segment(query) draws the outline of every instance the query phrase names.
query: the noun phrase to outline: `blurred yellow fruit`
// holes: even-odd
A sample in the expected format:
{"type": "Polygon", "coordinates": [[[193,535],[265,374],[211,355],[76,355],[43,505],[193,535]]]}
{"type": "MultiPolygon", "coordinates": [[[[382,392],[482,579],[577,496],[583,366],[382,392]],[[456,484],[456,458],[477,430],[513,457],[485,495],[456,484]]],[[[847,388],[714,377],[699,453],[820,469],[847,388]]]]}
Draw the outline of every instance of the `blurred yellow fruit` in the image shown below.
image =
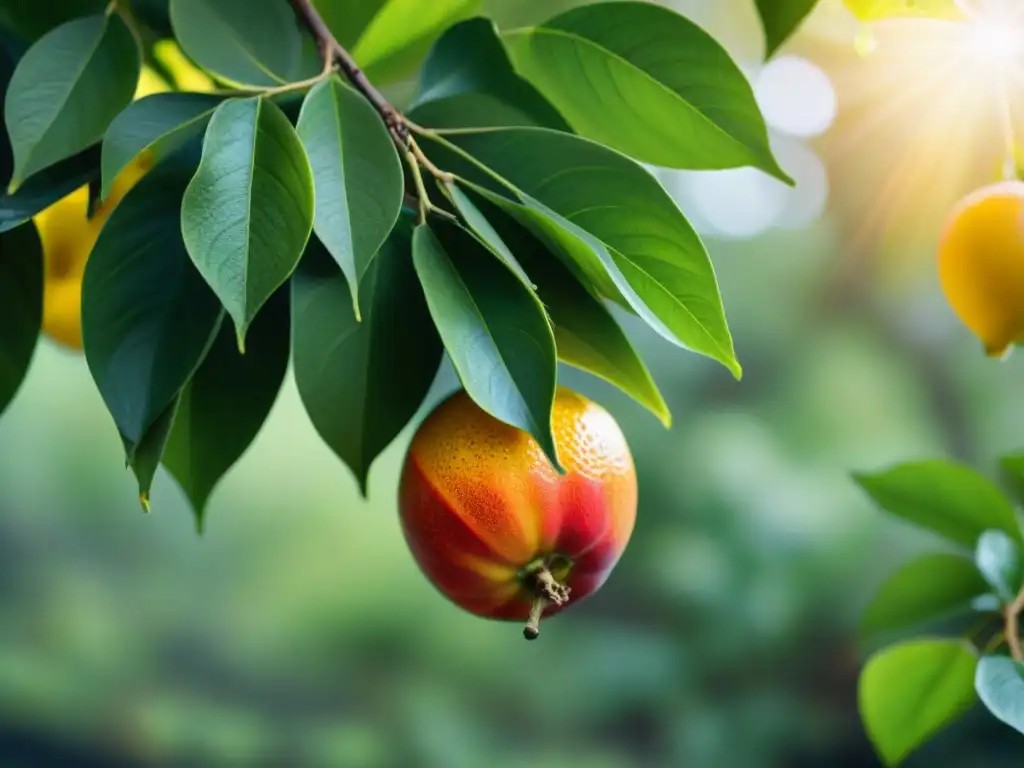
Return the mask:
{"type": "Polygon", "coordinates": [[[1007,181],[981,188],[962,199],[952,211],[941,238],[938,261],[940,281],[948,301],[963,323],[981,340],[987,356],[1003,357],[1014,343],[1024,342],[1024,181],[1007,181]]]}
{"type": "Polygon", "coordinates": [[[143,66],[141,70],[137,87],[134,97],[136,100],[153,94],[170,91],[171,87],[158,73],[148,66],[143,66]]]}

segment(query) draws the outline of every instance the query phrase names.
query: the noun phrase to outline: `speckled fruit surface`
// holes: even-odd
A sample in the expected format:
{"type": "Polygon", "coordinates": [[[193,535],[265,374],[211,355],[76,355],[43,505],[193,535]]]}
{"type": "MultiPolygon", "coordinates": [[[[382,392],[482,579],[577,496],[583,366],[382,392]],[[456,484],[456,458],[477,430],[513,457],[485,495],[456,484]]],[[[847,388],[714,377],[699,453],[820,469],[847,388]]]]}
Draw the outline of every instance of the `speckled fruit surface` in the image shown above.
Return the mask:
{"type": "Polygon", "coordinates": [[[549,617],[591,594],[605,582],[624,550],[636,523],[637,485],[632,455],[617,422],[604,408],[567,388],[558,388],[552,420],[557,452],[566,473],[560,476],[532,437],[488,415],[462,389],[438,405],[419,427],[407,452],[399,489],[399,508],[404,535],[415,559],[427,578],[450,600],[477,616],[503,620],[526,620],[538,594],[532,576],[543,566],[569,592],[565,602],[545,601],[542,616],[549,617]]]}

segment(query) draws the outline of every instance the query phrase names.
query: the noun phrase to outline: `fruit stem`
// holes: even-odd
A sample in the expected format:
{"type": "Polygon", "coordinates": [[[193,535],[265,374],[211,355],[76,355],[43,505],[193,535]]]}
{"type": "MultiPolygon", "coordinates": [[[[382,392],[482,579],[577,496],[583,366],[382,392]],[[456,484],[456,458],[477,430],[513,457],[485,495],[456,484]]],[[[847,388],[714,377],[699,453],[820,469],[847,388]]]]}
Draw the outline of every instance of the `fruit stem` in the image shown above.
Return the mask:
{"type": "Polygon", "coordinates": [[[540,630],[539,624],[545,609],[551,604],[558,606],[565,604],[569,600],[570,591],[569,587],[558,582],[545,565],[529,573],[527,585],[534,595],[534,598],[528,620],[523,631],[524,637],[528,640],[534,640],[539,636],[540,630]]]}

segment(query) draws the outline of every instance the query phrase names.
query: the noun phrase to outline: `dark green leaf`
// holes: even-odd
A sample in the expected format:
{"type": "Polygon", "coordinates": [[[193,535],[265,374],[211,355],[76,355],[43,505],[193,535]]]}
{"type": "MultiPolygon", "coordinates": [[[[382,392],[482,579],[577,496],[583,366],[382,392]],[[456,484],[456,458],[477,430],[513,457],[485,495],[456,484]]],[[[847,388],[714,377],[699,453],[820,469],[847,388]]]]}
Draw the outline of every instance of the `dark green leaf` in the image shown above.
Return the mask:
{"type": "Polygon", "coordinates": [[[433,319],[466,392],[485,412],[532,435],[556,468],[561,468],[556,452],[551,423],[557,376],[557,360],[553,334],[540,301],[523,282],[476,238],[456,224],[438,223],[433,231],[425,225],[417,227],[413,240],[413,261],[433,319]]]}
{"type": "Polygon", "coordinates": [[[627,154],[643,162],[665,167],[695,169],[720,169],[752,165],[792,184],[772,155],[765,123],[747,79],[722,46],[700,27],[669,9],[647,2],[612,2],[579,7],[558,15],[538,27],[507,32],[502,37],[517,71],[543,94],[579,134],[627,154]]]}
{"type": "Polygon", "coordinates": [[[0,27],[5,27],[21,38],[32,42],[58,26],[79,17],[102,13],[109,0],[4,0],[0,5],[0,27]]]}
{"type": "Polygon", "coordinates": [[[887,766],[897,766],[911,754],[973,705],[976,700],[974,678],[977,659],[971,647],[965,641],[953,640],[922,639],[891,646],[876,653],[869,659],[860,676],[859,689],[859,709],[869,737],[887,766]]]}
{"type": "MultiPolygon", "coordinates": [[[[473,232],[500,258],[532,289],[536,288],[514,254],[496,230],[488,217],[482,212],[477,203],[459,187],[453,184],[447,187],[453,204],[469,228],[473,232]]],[[[491,203],[491,208],[488,212],[494,218],[493,214],[495,206],[491,203]]],[[[486,205],[486,200],[480,203],[486,205]]]]}
{"type": "Polygon", "coordinates": [[[984,530],[994,529],[1006,532],[1018,543],[1023,542],[1014,509],[998,489],[987,479],[968,467],[945,460],[925,460],[900,465],[875,474],[861,473],[853,475],[856,481],[882,509],[923,528],[933,531],[950,540],[973,549],[984,530]]]}
{"type": "Polygon", "coordinates": [[[602,300],[580,282],[570,269],[555,256],[535,237],[490,203],[481,201],[485,213],[481,213],[463,192],[455,188],[454,196],[464,217],[468,206],[476,213],[466,220],[477,234],[497,252],[516,253],[520,267],[535,287],[553,325],[558,356],[561,361],[591,373],[618,387],[656,415],[667,428],[671,422],[671,414],[641,358],[602,300]],[[487,225],[479,229],[473,224],[476,217],[487,225]]]}
{"type": "Polygon", "coordinates": [[[472,162],[437,143],[431,145],[441,166],[488,190],[488,197],[501,205],[592,284],[601,295],[633,310],[665,339],[720,361],[739,379],[742,372],[733,349],[714,270],[703,243],[666,191],[643,167],[627,157],[580,137],[536,127],[471,131],[450,137],[456,146],[505,180],[502,186],[472,162]]]}
{"type": "Polygon", "coordinates": [[[765,59],[770,58],[796,30],[817,4],[818,0],[756,0],[756,5],[763,25],[766,43],[766,50],[765,59]]]}
{"type": "Polygon", "coordinates": [[[265,310],[253,324],[246,355],[239,354],[230,324],[223,324],[208,354],[181,394],[176,417],[163,457],[164,465],[181,486],[192,504],[198,530],[202,532],[207,502],[218,483],[243,455],[260,432],[277,398],[288,366],[289,354],[289,315],[288,288],[281,288],[268,302],[265,310]]]}
{"type": "Polygon", "coordinates": [[[239,347],[244,350],[245,331],[269,297],[287,280],[297,265],[310,234],[314,215],[314,195],[312,175],[303,146],[290,122],[278,106],[264,98],[231,99],[217,108],[208,125],[200,165],[185,194],[181,212],[181,225],[187,249],[199,271],[213,289],[235,324],[239,347]]]}
{"type": "Polygon", "coordinates": [[[305,147],[313,173],[316,211],[313,225],[315,233],[340,266],[351,290],[356,319],[360,318],[358,285],[371,261],[395,225],[401,210],[404,187],[402,166],[394,144],[380,117],[365,99],[333,76],[309,92],[298,120],[297,132],[305,147]]]}
{"type": "Polygon", "coordinates": [[[71,21],[49,32],[33,45],[18,64],[5,97],[5,119],[13,149],[15,167],[9,188],[16,188],[34,174],[85,149],[101,139],[108,125],[133,98],[139,74],[140,58],[135,39],[120,16],[92,16],[71,21]]]}
{"type": "Polygon", "coordinates": [[[515,73],[492,21],[482,18],[474,18],[459,23],[447,30],[436,42],[422,68],[418,95],[411,108],[410,117],[417,124],[438,128],[486,127],[493,126],[536,126],[571,131],[565,120],[535,88],[515,73]]]}
{"type": "Polygon", "coordinates": [[[102,178],[101,197],[105,200],[117,175],[143,152],[152,152],[152,160],[156,162],[202,132],[216,108],[224,99],[222,95],[184,92],[169,92],[150,95],[132,103],[113,120],[104,137],[102,147],[102,178]]]}
{"type": "Polygon", "coordinates": [[[196,152],[188,145],[144,176],[116,207],[104,227],[88,260],[83,281],[83,336],[86,359],[95,382],[124,439],[137,446],[195,371],[207,350],[220,321],[221,311],[213,294],[189,260],[182,237],[180,221],[180,202],[195,167],[196,152]]]}
{"type": "Polygon", "coordinates": [[[147,430],[138,444],[134,445],[122,435],[122,439],[125,445],[128,463],[136,477],[139,490],[139,501],[145,511],[150,512],[150,492],[155,475],[165,451],[181,398],[176,394],[147,430]]]}
{"type": "Polygon", "coordinates": [[[932,620],[938,620],[971,609],[971,600],[988,591],[988,586],[973,563],[965,557],[948,553],[937,553],[922,556],[907,563],[893,574],[880,588],[863,615],[860,630],[864,636],[913,628],[932,620]]]}
{"type": "Polygon", "coordinates": [[[0,415],[6,409],[19,389],[31,363],[40,331],[43,299],[43,264],[42,249],[38,234],[33,224],[27,223],[0,236],[0,415]]]}
{"type": "Polygon", "coordinates": [[[313,4],[334,36],[343,47],[351,49],[376,15],[388,0],[313,0],[313,4]]]}
{"type": "Polygon", "coordinates": [[[343,275],[318,241],[312,239],[306,256],[292,281],[295,380],[304,405],[319,435],[353,472],[365,497],[368,477],[373,461],[389,445],[418,410],[434,379],[442,359],[442,347],[412,265],[410,225],[402,218],[364,275],[359,291],[365,317],[357,323],[347,305],[351,293],[343,275]]]}
{"type": "Polygon", "coordinates": [[[975,686],[978,696],[986,707],[996,718],[1018,731],[1024,734],[1024,665],[1006,656],[996,655],[984,656],[978,663],[975,678],[975,686]]]}
{"type": "Polygon", "coordinates": [[[304,33],[290,4],[281,0],[170,0],[170,16],[175,35],[183,51],[200,66],[224,81],[240,86],[267,87],[300,80],[314,76],[319,68],[315,61],[311,62],[305,52],[304,33]]]}
{"type": "Polygon", "coordinates": [[[1021,589],[1023,578],[1020,548],[1007,534],[999,530],[984,531],[978,540],[976,549],[975,560],[978,569],[988,583],[1004,601],[1011,602],[1021,589]]]}
{"type": "Polygon", "coordinates": [[[1009,488],[1018,503],[1024,503],[1024,454],[1011,454],[1001,458],[999,463],[1002,476],[1004,482],[1009,488]]]}
{"type": "Polygon", "coordinates": [[[433,43],[443,31],[453,24],[471,16],[479,6],[481,0],[388,0],[364,29],[352,51],[355,58],[366,71],[371,80],[377,83],[396,81],[412,75],[433,43]]]}
{"type": "MultiPolygon", "coordinates": [[[[8,33],[0,28],[0,104],[4,103],[9,83],[18,61],[25,51],[20,49],[19,41],[13,39],[8,33]]],[[[0,134],[0,188],[5,191],[13,173],[13,154],[7,133],[4,129],[0,134]]]]}
{"type": "Polygon", "coordinates": [[[44,170],[33,176],[12,195],[0,196],[0,234],[13,229],[82,186],[94,183],[100,177],[100,146],[96,144],[83,152],[44,170]]]}

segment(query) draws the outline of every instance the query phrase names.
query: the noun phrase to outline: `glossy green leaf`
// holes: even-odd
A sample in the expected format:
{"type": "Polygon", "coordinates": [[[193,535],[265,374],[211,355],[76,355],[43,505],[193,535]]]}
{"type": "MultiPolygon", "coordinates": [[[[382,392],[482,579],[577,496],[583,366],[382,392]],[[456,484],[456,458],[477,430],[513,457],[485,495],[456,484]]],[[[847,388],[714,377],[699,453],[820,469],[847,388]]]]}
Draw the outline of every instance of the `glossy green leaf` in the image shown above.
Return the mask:
{"type": "Polygon", "coordinates": [[[464,214],[469,205],[487,226],[476,228],[473,217],[467,217],[467,222],[496,253],[516,254],[517,267],[524,270],[528,280],[535,288],[553,326],[559,360],[597,376],[619,388],[653,413],[667,428],[671,423],[671,414],[642,359],[601,299],[589,289],[539,240],[490,203],[481,200],[482,211],[474,206],[466,194],[455,188],[459,211],[464,214]]]}
{"type": "Polygon", "coordinates": [[[601,295],[631,309],[667,340],[718,360],[738,377],[742,376],[726,321],[714,269],[703,243],[664,188],[641,165],[619,153],[574,135],[534,127],[471,131],[449,137],[456,147],[505,180],[504,186],[461,156],[432,141],[439,164],[471,181],[512,214],[592,284],[601,295]]]}
{"type": "Polygon", "coordinates": [[[297,126],[298,134],[306,150],[312,170],[315,189],[314,232],[341,268],[350,287],[356,319],[360,318],[358,286],[370,263],[397,221],[403,203],[404,179],[401,163],[394,143],[378,114],[363,97],[333,77],[310,91],[303,105],[297,126]]]}
{"type": "Polygon", "coordinates": [[[485,412],[532,435],[556,468],[560,468],[552,432],[551,417],[556,388],[557,360],[553,334],[540,302],[524,283],[476,238],[456,224],[437,223],[433,230],[424,224],[416,229],[413,239],[413,261],[433,320],[466,392],[485,412]]]}
{"type": "Polygon", "coordinates": [[[351,52],[375,83],[399,80],[410,75],[415,71],[433,43],[444,30],[453,24],[471,16],[481,4],[478,0],[388,0],[365,28],[351,52]]]}
{"type": "Polygon", "coordinates": [[[942,19],[963,19],[963,12],[955,0],[843,0],[846,6],[860,21],[874,21],[892,18],[911,18],[918,17],[942,19]]]}
{"type": "Polygon", "coordinates": [[[43,266],[42,249],[38,234],[33,224],[27,223],[0,236],[0,415],[6,409],[21,386],[32,360],[39,336],[42,317],[43,291],[43,266]]]}
{"type": "Polygon", "coordinates": [[[147,429],[138,444],[134,444],[122,435],[122,440],[125,446],[128,464],[137,480],[139,502],[146,512],[150,511],[150,493],[154,479],[166,449],[180,403],[180,395],[175,395],[170,402],[147,429]]]}
{"type": "Polygon", "coordinates": [[[312,175],[303,146],[290,122],[278,106],[262,97],[229,100],[217,108],[207,127],[200,166],[188,187],[182,204],[181,223],[185,243],[191,258],[234,321],[240,350],[244,348],[246,330],[262,306],[295,270],[311,232],[314,213],[314,195],[312,175]]]}
{"type": "Polygon", "coordinates": [[[85,354],[91,374],[123,438],[136,446],[196,370],[211,343],[222,314],[216,299],[190,261],[181,234],[180,207],[184,191],[195,168],[195,154],[190,145],[149,172],[120,202],[107,221],[88,260],[84,276],[82,317],[85,354]]]}
{"type": "Polygon", "coordinates": [[[955,554],[935,553],[921,556],[905,564],[884,582],[863,614],[860,631],[865,636],[914,628],[927,622],[941,619],[971,610],[972,600],[988,592],[988,585],[971,560],[955,554]]]}
{"type": "Polygon", "coordinates": [[[319,69],[315,59],[311,62],[306,54],[303,38],[305,34],[290,4],[279,0],[170,0],[170,17],[175,36],[183,51],[199,65],[222,80],[239,86],[266,87],[301,80],[315,75],[319,69]]]}
{"type": "Polygon", "coordinates": [[[58,26],[77,18],[102,13],[107,5],[108,0],[4,0],[0,5],[0,27],[4,27],[23,39],[31,42],[36,40],[58,26]]]}
{"type": "Polygon", "coordinates": [[[213,94],[181,92],[151,94],[132,103],[113,120],[104,137],[102,147],[102,174],[101,198],[105,200],[117,175],[143,152],[151,153],[154,163],[202,132],[217,106],[224,100],[223,96],[213,94]]]}
{"type": "Polygon", "coordinates": [[[868,661],[861,674],[859,684],[859,709],[869,737],[886,766],[898,766],[912,753],[972,706],[976,700],[974,680],[977,657],[967,642],[959,640],[920,639],[890,646],[874,654],[868,661]]]}
{"type": "Polygon", "coordinates": [[[534,87],[515,73],[492,21],[482,18],[474,18],[456,24],[445,32],[434,45],[421,70],[419,91],[409,113],[412,120],[418,124],[435,128],[494,127],[501,126],[536,126],[571,131],[567,122],[534,87]]]}
{"type": "Polygon", "coordinates": [[[288,367],[290,345],[289,338],[290,327],[288,289],[284,286],[270,300],[251,328],[248,348],[244,356],[238,352],[234,334],[229,324],[223,323],[205,359],[180,395],[177,414],[161,461],[189,497],[199,532],[203,529],[208,500],[220,481],[241,458],[260,432],[277,398],[288,367]]]}
{"type": "Polygon", "coordinates": [[[818,0],[756,0],[756,6],[760,16],[765,35],[766,47],[765,59],[771,57],[789,38],[797,29],[818,3],[818,0]]]}
{"type": "Polygon", "coordinates": [[[140,58],[138,47],[132,34],[118,15],[99,15],[73,20],[53,30],[38,40],[18,63],[5,97],[5,120],[12,144],[15,168],[10,184],[12,190],[34,174],[85,149],[100,140],[111,121],[132,100],[139,74],[140,58]]]}
{"type": "Polygon", "coordinates": [[[985,706],[998,720],[1024,734],[1024,664],[1002,655],[990,655],[984,657],[978,662],[975,678],[975,687],[978,695],[985,706]]]}
{"type": "Polygon", "coordinates": [[[0,196],[0,234],[13,229],[83,185],[96,183],[100,175],[100,146],[96,144],[75,156],[50,167],[34,175],[18,188],[17,193],[0,196]]]}
{"type": "MultiPolygon", "coordinates": [[[[470,230],[488,246],[494,254],[504,261],[509,268],[513,271],[533,290],[535,286],[511,250],[494,227],[489,217],[482,212],[478,204],[457,185],[451,184],[447,189],[455,208],[470,230]]],[[[494,205],[492,204],[488,214],[493,213],[494,205]]],[[[486,205],[486,200],[479,203],[486,205]]]]}
{"type": "Polygon", "coordinates": [[[747,79],[722,46],[700,27],[668,8],[646,2],[611,2],[573,8],[537,27],[506,32],[502,37],[517,71],[548,99],[577,133],[647,163],[671,168],[716,169],[753,165],[786,182],[793,183],[779,167],[769,147],[767,129],[747,79]]]}
{"type": "Polygon", "coordinates": [[[353,472],[365,497],[370,466],[415,415],[436,376],[442,357],[442,345],[430,315],[412,263],[410,226],[404,219],[400,221],[365,274],[359,289],[364,315],[361,323],[356,321],[348,307],[350,290],[343,275],[317,240],[313,240],[292,282],[295,381],[306,410],[320,437],[353,472]]]}
{"type": "Polygon", "coordinates": [[[1002,479],[1012,493],[1018,504],[1024,504],[1024,454],[1011,454],[1002,457],[999,462],[1002,479]]]}
{"type": "Polygon", "coordinates": [[[998,530],[988,530],[980,536],[976,547],[975,560],[978,570],[988,583],[1004,601],[1011,602],[1020,591],[1024,578],[1023,567],[1020,548],[1005,532],[998,530]]]}
{"type": "Polygon", "coordinates": [[[982,533],[989,529],[1003,530],[1019,543],[1023,541],[1014,509],[1000,491],[988,479],[966,466],[945,460],[926,460],[907,463],[874,474],[860,473],[853,475],[856,481],[882,509],[918,526],[932,531],[952,541],[973,549],[982,533]]]}

